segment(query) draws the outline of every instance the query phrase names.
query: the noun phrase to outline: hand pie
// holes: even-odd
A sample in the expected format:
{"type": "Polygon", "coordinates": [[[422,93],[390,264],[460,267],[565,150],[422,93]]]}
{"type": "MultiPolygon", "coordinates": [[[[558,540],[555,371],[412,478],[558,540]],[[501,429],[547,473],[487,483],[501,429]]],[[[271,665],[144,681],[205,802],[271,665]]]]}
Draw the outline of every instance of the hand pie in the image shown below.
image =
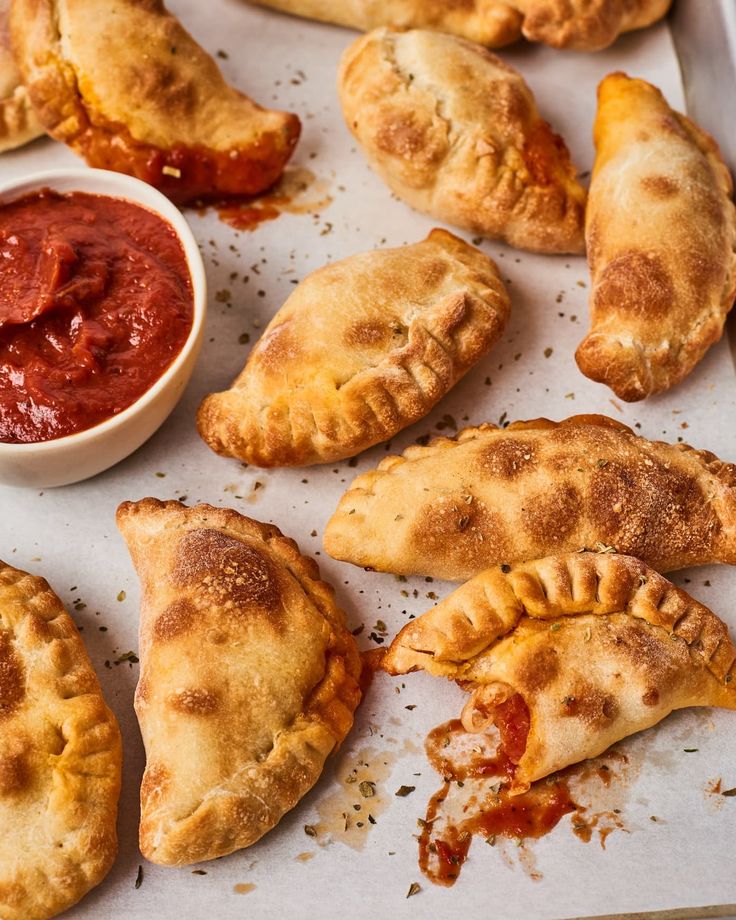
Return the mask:
{"type": "Polygon", "coordinates": [[[201,435],[215,451],[264,467],[314,464],[346,458],[392,436],[427,413],[500,337],[510,311],[509,299],[493,261],[482,253],[444,230],[433,230],[422,243],[353,256],[314,272],[301,283],[272,320],[231,389],[205,398],[197,420],[201,435]]]}
{"type": "Polygon", "coordinates": [[[517,566],[494,567],[465,584],[429,612],[403,628],[390,647],[382,665],[392,675],[420,669],[460,681],[471,694],[462,714],[463,727],[470,732],[481,732],[496,722],[507,757],[515,764],[511,793],[523,793],[534,781],[564,767],[599,754],[624,737],[654,725],[676,709],[693,706],[720,706],[736,710],[736,652],[723,622],[716,615],[635,558],[619,555],[579,553],[552,557],[517,566]]]}
{"type": "Polygon", "coordinates": [[[9,37],[7,27],[7,0],[0,0],[0,153],[24,145],[44,133],[43,129],[35,116],[9,46],[9,37]]]}
{"type": "Polygon", "coordinates": [[[215,62],[157,0],[12,0],[11,31],[17,59],[39,119],[50,135],[68,144],[92,166],[112,169],[142,178],[179,202],[203,196],[259,193],[278,180],[298,138],[300,126],[297,116],[264,109],[224,82],[215,62]]]}
{"type": "Polygon", "coordinates": [[[736,563],[736,467],[682,444],[671,445],[638,437],[628,428],[603,416],[576,416],[556,424],[545,419],[515,423],[502,430],[490,425],[466,429],[454,439],[438,438],[425,447],[410,446],[402,456],[386,457],[375,470],[356,477],[327,526],[323,546],[332,557],[377,570],[463,581],[495,564],[517,562],[602,545],[637,556],[659,571],[715,562],[736,563]]]}
{"type": "Polygon", "coordinates": [[[593,51],[608,47],[622,33],[647,27],[663,17],[671,6],[671,0],[514,0],[514,4],[524,13],[523,35],[531,41],[543,42],[554,47],[593,51]]]}
{"type": "Polygon", "coordinates": [[[1,920],[44,920],[70,908],[106,876],[117,853],[116,818],[121,781],[121,741],[117,722],[105,703],[97,678],[75,625],[46,581],[0,563],[0,912],[1,920]]]}
{"type": "Polygon", "coordinates": [[[540,117],[533,96],[520,74],[482,47],[455,37],[431,31],[394,32],[382,27],[358,39],[342,56],[339,78],[339,94],[346,122],[365,152],[369,162],[400,199],[433,217],[521,248],[542,252],[582,252],[585,191],[578,182],[565,144],[540,117]]]}
{"type": "Polygon", "coordinates": [[[658,89],[643,81],[614,73],[601,82],[595,130],[596,156],[585,226],[591,275],[591,331],[578,348],[575,358],[583,374],[610,387],[619,397],[630,402],[667,389],[686,377],[712,344],[721,337],[726,317],[736,297],[736,210],[731,199],[732,182],[714,141],[684,116],[672,111],[658,89]]]}
{"type": "Polygon", "coordinates": [[[231,510],[202,505],[192,508],[151,498],[121,505],[116,518],[142,582],[140,655],[142,672],[134,701],[148,758],[141,790],[140,848],[146,859],[169,867],[217,858],[254,843],[281,819],[318,780],[326,758],[349,732],[360,696],[358,682],[360,663],[355,641],[344,625],[344,615],[334,602],[332,589],[319,579],[318,567],[274,527],[248,519],[231,510]]]}
{"type": "Polygon", "coordinates": [[[449,3],[445,0],[253,0],[258,4],[303,17],[319,20],[365,31],[381,26],[391,26],[399,28],[427,28],[455,34],[490,47],[499,47],[517,41],[521,36],[522,15],[516,8],[519,0],[466,0],[460,3],[449,3]]]}

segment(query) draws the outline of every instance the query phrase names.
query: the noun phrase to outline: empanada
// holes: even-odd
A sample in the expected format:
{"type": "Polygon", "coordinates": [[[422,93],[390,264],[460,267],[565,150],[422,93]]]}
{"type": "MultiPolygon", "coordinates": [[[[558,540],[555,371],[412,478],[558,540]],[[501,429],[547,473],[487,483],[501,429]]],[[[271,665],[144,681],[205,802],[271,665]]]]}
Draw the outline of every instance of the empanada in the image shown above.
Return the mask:
{"type": "Polygon", "coordinates": [[[69,145],[90,164],[134,175],[152,184],[177,202],[220,194],[256,194],[277,181],[299,137],[300,123],[295,115],[264,109],[225,82],[215,62],[192,38],[158,0],[12,0],[11,31],[16,56],[37,115],[48,133],[69,145]]]}
{"type": "Polygon", "coordinates": [[[736,467],[686,445],[648,441],[606,416],[575,416],[556,424],[545,419],[511,424],[503,430],[488,424],[464,430],[454,439],[438,438],[425,447],[411,445],[402,456],[386,457],[375,470],[357,476],[326,527],[324,547],[332,557],[377,570],[462,581],[497,563],[511,563],[603,544],[638,557],[659,571],[715,562],[736,563],[736,467]]]}
{"type": "Polygon", "coordinates": [[[516,8],[517,0],[464,0],[460,3],[443,0],[253,0],[258,4],[296,15],[366,31],[381,26],[391,26],[397,28],[426,28],[453,33],[489,47],[499,47],[517,41],[521,36],[522,15],[516,8]]]}
{"type": "Polygon", "coordinates": [[[622,33],[647,27],[663,17],[671,6],[671,0],[514,0],[514,4],[524,13],[523,34],[527,39],[548,44],[554,47],[593,51],[608,47],[622,33]]]}
{"type": "Polygon", "coordinates": [[[614,73],[601,82],[595,130],[596,155],[586,221],[587,250],[591,273],[591,331],[577,349],[576,360],[583,374],[610,387],[622,400],[636,401],[677,384],[689,373],[711,345],[721,337],[727,315],[736,297],[736,210],[731,199],[733,183],[714,141],[687,118],[672,110],[658,89],[643,81],[614,73]]]}
{"type": "Polygon", "coordinates": [[[117,854],[116,817],[121,781],[121,740],[117,722],[105,703],[94,671],[75,625],[45,580],[0,563],[0,917],[4,920],[44,920],[68,909],[104,878],[117,854]]]}
{"type": "Polygon", "coordinates": [[[21,81],[21,77],[10,49],[7,21],[8,11],[8,0],[0,0],[0,153],[21,146],[42,135],[44,131],[33,111],[27,92],[21,81]]]}
{"type": "Polygon", "coordinates": [[[273,526],[259,523],[230,510],[204,505],[191,508],[150,498],[119,506],[117,519],[142,583],[140,654],[142,672],[134,700],[148,759],[141,789],[140,849],[148,860],[172,866],[213,859],[254,843],[280,820],[318,780],[326,758],[349,732],[360,696],[358,685],[360,663],[355,641],[344,625],[344,615],[334,602],[332,589],[319,579],[318,567],[273,526]]]}
{"type": "Polygon", "coordinates": [[[345,119],[372,166],[398,196],[412,206],[439,219],[521,248],[544,252],[582,252],[585,191],[579,183],[564,142],[540,116],[531,92],[520,74],[479,45],[439,32],[416,30],[398,33],[382,27],[358,39],[342,56],[339,78],[339,93],[345,119]]]}
{"type": "Polygon", "coordinates": [[[357,255],[317,270],[300,284],[272,320],[231,389],[207,396],[198,413],[199,433],[215,451],[264,467],[315,464],[349,457],[391,436],[424,416],[500,337],[510,310],[509,299],[492,259],[446,231],[435,230],[421,243],[357,255]]]}
{"type": "Polygon", "coordinates": [[[579,553],[546,558],[516,566],[497,566],[469,581],[430,611],[400,630],[382,663],[392,675],[420,669],[460,681],[472,694],[461,715],[466,730],[479,733],[495,721],[508,757],[515,764],[511,792],[524,792],[533,781],[580,760],[596,756],[620,739],[654,725],[675,709],[693,706],[720,706],[736,710],[736,653],[725,625],[716,615],[635,558],[609,554],[579,553]]]}

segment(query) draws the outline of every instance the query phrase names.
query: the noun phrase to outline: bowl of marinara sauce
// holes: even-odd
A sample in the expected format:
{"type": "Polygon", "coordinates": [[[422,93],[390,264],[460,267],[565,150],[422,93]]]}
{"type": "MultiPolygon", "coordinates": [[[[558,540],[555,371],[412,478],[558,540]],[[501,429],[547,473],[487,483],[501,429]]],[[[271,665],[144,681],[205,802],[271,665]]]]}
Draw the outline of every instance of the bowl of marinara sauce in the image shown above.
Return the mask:
{"type": "Polygon", "coordinates": [[[93,476],[128,456],[156,431],[175,406],[193,371],[201,343],[206,305],[206,283],[201,255],[190,229],[178,209],[158,191],[137,179],[105,170],[74,169],[36,174],[0,187],[0,480],[6,484],[45,487],[68,484],[93,476]]]}

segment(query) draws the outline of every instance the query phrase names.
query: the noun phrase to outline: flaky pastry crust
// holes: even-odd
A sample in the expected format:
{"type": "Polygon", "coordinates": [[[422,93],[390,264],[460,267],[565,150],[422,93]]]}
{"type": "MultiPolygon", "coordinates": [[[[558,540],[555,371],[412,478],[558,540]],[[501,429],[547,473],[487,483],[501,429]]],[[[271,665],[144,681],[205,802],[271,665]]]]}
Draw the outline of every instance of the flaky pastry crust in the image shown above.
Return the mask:
{"type": "Polygon", "coordinates": [[[530,715],[529,733],[512,782],[512,792],[524,792],[531,782],[568,765],[599,754],[624,737],[654,725],[675,709],[693,706],[720,706],[736,710],[736,652],[725,625],[714,613],[633,557],[602,553],[577,553],[489,569],[456,590],[436,607],[401,629],[383,660],[383,668],[394,675],[420,669],[459,681],[472,693],[461,718],[467,731],[482,731],[490,724],[494,707],[518,693],[522,696],[530,715]]]}
{"type": "Polygon", "coordinates": [[[321,463],[349,457],[391,436],[424,416],[500,337],[510,312],[510,302],[493,260],[446,231],[434,229],[425,241],[391,250],[377,250],[348,258],[313,272],[300,284],[272,320],[230,390],[208,396],[198,411],[198,430],[207,443],[219,453],[265,467],[321,463]]]}
{"type": "Polygon", "coordinates": [[[525,38],[531,41],[541,42],[559,48],[569,48],[588,51],[602,50],[612,44],[620,34],[647,27],[662,18],[667,13],[672,0],[513,0],[524,16],[522,29],[525,38]]]}
{"type": "Polygon", "coordinates": [[[92,165],[135,175],[159,188],[176,201],[220,194],[256,194],[278,180],[299,136],[300,122],[295,115],[264,109],[225,82],[214,60],[200,47],[158,0],[11,0],[11,33],[15,53],[35,111],[48,133],[72,147],[92,165]]]}
{"type": "Polygon", "coordinates": [[[358,39],[343,55],[338,81],[340,98],[347,125],[362,147],[368,161],[399,198],[419,210],[447,222],[490,237],[501,239],[519,248],[543,252],[582,252],[585,196],[563,141],[540,116],[531,92],[520,74],[481,46],[450,35],[424,30],[397,32],[382,27],[358,39]]]}
{"type": "Polygon", "coordinates": [[[252,844],[275,825],[318,780],[326,758],[349,732],[360,696],[358,685],[360,663],[355,641],[347,629],[331,588],[319,579],[319,568],[273,526],[253,521],[232,510],[200,505],[193,508],[149,498],[120,506],[116,517],[142,584],[140,649],[141,673],[134,703],[148,757],[141,790],[140,846],[145,858],[168,867],[216,858],[252,844]]]}
{"type": "Polygon", "coordinates": [[[454,439],[438,438],[425,447],[411,446],[401,456],[387,457],[375,470],[357,476],[326,527],[323,546],[332,557],[381,571],[464,580],[497,563],[508,563],[603,545],[637,556],[659,571],[715,562],[736,563],[736,467],[686,445],[649,441],[606,416],[575,416],[556,424],[545,419],[514,423],[502,429],[489,424],[464,430],[454,439]]]}
{"type": "Polygon", "coordinates": [[[382,26],[397,28],[426,28],[449,32],[490,47],[500,47],[518,40],[521,36],[522,14],[516,9],[514,0],[466,0],[460,3],[449,3],[445,0],[253,0],[258,4],[296,15],[366,31],[382,26]]]}
{"type": "Polygon", "coordinates": [[[105,703],[94,671],[75,625],[46,581],[0,562],[0,917],[4,920],[46,920],[74,905],[109,872],[117,852],[116,818],[121,779],[121,740],[117,722],[105,703]]]}
{"type": "Polygon", "coordinates": [[[719,340],[736,295],[736,210],[732,201],[733,183],[715,142],[690,120],[671,109],[659,90],[646,82],[619,73],[606,77],[599,87],[599,103],[594,132],[596,155],[586,219],[587,252],[591,273],[591,331],[577,349],[576,360],[583,374],[607,385],[621,398],[632,402],[669,388],[685,378],[713,343],[719,340]]]}

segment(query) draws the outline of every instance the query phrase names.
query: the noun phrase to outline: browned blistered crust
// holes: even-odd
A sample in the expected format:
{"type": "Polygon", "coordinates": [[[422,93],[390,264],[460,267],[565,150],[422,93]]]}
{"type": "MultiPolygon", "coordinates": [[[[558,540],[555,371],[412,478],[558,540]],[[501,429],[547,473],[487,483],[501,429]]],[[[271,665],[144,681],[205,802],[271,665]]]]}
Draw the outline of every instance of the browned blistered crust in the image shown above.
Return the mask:
{"type": "Polygon", "coordinates": [[[586,218],[587,253],[591,272],[591,331],[577,349],[576,359],[583,374],[607,385],[621,398],[632,402],[669,388],[685,378],[713,343],[719,340],[736,294],[736,210],[732,201],[733,183],[715,142],[687,118],[672,110],[658,89],[647,83],[620,73],[609,75],[599,86],[599,106],[595,127],[596,157],[586,218]]]}
{"type": "Polygon", "coordinates": [[[558,47],[592,51],[607,47],[622,33],[650,25],[665,15],[672,0],[322,0],[253,0],[259,4],[293,14],[366,31],[378,27],[434,29],[454,34],[489,47],[500,47],[524,37],[558,47]]]}
{"type": "Polygon", "coordinates": [[[622,33],[647,27],[666,15],[672,0],[513,0],[524,16],[522,28],[524,37],[531,41],[543,42],[554,47],[593,51],[608,47],[622,33]]]}
{"type": "Polygon", "coordinates": [[[390,646],[381,666],[394,675],[421,669],[462,682],[472,695],[462,714],[466,729],[482,731],[489,723],[493,706],[514,694],[521,694],[531,714],[529,737],[513,781],[514,792],[524,791],[531,782],[567,765],[599,754],[621,738],[654,725],[675,709],[691,706],[720,706],[736,709],[736,651],[724,623],[711,611],[636,558],[606,553],[576,553],[545,558],[524,564],[495,566],[468,582],[428,612],[403,628],[390,646]]]}
{"type": "Polygon", "coordinates": [[[356,40],[343,55],[338,81],[340,98],[347,125],[362,147],[369,162],[399,198],[414,207],[448,223],[536,252],[583,252],[584,193],[564,142],[540,116],[533,95],[519,73],[481,46],[450,35],[422,30],[396,32],[382,27],[356,40]]]}
{"type": "Polygon", "coordinates": [[[454,439],[438,438],[425,447],[411,446],[400,456],[387,457],[375,470],[359,475],[342,498],[325,531],[324,547],[332,557],[382,571],[464,580],[497,563],[516,562],[603,544],[638,557],[659,571],[715,562],[736,563],[736,468],[707,452],[640,438],[625,426],[603,416],[575,416],[556,424],[545,419],[513,423],[503,430],[489,424],[464,430],[454,439]]]}
{"type": "Polygon", "coordinates": [[[264,109],[225,82],[214,60],[193,39],[158,0],[12,0],[10,23],[15,55],[37,116],[50,135],[68,144],[92,165],[123,170],[157,185],[177,200],[220,192],[255,194],[277,181],[299,137],[299,120],[295,115],[264,109]],[[177,167],[168,165],[169,154],[182,164],[183,175],[176,176],[177,167]],[[168,164],[167,171],[151,174],[152,162],[168,164]],[[229,162],[231,177],[223,165],[229,162]]]}
{"type": "Polygon", "coordinates": [[[298,466],[344,459],[392,436],[425,415],[500,337],[510,312],[510,302],[493,260],[447,231],[435,229],[419,244],[357,255],[317,270],[301,283],[271,321],[230,390],[206,397],[197,415],[200,434],[215,451],[261,466],[298,466]]]}
{"type": "Polygon", "coordinates": [[[135,702],[148,761],[141,790],[140,846],[146,858],[163,865],[182,865],[218,857],[252,844],[275,825],[317,781],[326,759],[348,733],[359,698],[359,654],[330,587],[319,579],[318,567],[275,527],[248,519],[232,510],[200,505],[193,508],[149,498],[119,506],[117,519],[142,582],[141,635],[141,674],[135,702]]]}
{"type": "Polygon", "coordinates": [[[44,920],[72,906],[107,875],[117,853],[116,818],[121,779],[121,741],[117,722],[105,703],[97,679],[75,625],[45,580],[0,563],[0,844],[0,916],[5,920],[44,920]]]}
{"type": "Polygon", "coordinates": [[[258,4],[303,17],[329,22],[365,31],[381,26],[390,26],[394,28],[426,28],[449,32],[490,47],[500,47],[521,39],[522,15],[517,8],[514,0],[395,0],[254,0],[258,4]]]}

